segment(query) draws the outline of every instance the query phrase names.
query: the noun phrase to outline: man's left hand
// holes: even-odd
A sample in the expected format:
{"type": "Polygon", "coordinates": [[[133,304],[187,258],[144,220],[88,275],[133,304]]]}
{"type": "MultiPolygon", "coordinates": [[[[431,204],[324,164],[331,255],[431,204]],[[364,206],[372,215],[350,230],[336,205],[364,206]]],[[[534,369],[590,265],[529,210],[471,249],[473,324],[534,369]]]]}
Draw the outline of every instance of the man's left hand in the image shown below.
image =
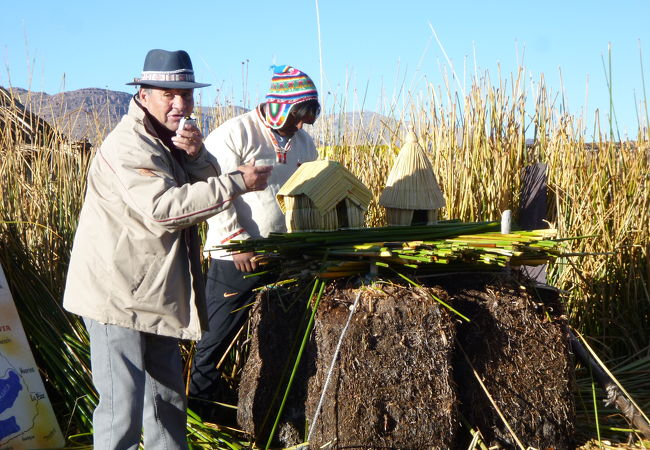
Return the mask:
{"type": "Polygon", "coordinates": [[[172,137],[172,141],[177,148],[183,150],[191,157],[197,156],[201,149],[203,138],[202,134],[198,128],[194,126],[186,124],[184,129],[177,130],[176,135],[172,137]]]}
{"type": "Polygon", "coordinates": [[[245,253],[237,253],[233,254],[233,261],[237,269],[242,272],[251,272],[255,270],[258,266],[257,261],[253,258],[256,254],[253,252],[247,252],[245,253]]]}

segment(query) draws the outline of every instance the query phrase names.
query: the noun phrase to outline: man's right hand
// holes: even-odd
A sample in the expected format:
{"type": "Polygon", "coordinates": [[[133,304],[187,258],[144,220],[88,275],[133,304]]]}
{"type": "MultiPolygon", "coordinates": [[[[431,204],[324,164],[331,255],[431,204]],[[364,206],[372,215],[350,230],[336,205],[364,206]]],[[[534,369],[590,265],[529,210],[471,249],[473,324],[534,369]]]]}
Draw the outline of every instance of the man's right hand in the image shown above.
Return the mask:
{"type": "Polygon", "coordinates": [[[255,166],[255,160],[254,158],[246,164],[238,167],[238,171],[242,174],[247,190],[250,191],[262,190],[266,188],[268,184],[268,179],[273,168],[272,166],[255,166]]]}

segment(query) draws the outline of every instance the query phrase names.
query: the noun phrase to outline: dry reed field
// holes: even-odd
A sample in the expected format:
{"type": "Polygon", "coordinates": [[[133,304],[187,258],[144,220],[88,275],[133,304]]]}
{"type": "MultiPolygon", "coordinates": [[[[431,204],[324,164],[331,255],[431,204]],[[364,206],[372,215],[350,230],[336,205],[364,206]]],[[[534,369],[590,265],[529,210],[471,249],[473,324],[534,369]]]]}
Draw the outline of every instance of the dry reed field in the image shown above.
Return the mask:
{"type": "MultiPolygon", "coordinates": [[[[409,126],[413,127],[429,157],[447,203],[439,218],[467,221],[499,220],[501,211],[511,209],[517,222],[523,170],[535,162],[548,164],[548,225],[558,230],[559,237],[585,237],[570,241],[570,254],[559,258],[548,270],[548,283],[561,289],[570,325],[588,338],[590,344],[645,412],[650,412],[650,264],[650,141],[648,129],[640,126],[635,140],[615,141],[611,132],[602,133],[596,117],[596,132],[586,136],[584,119],[562,113],[541,80],[532,99],[519,75],[506,80],[477,79],[465,98],[433,87],[427,93],[412,99],[396,121],[366,122],[360,113],[354,125],[336,120],[344,110],[341,104],[326,105],[322,116],[311,130],[323,156],[341,162],[369,188],[374,195],[366,221],[368,226],[384,225],[384,213],[376,203],[409,126]]],[[[0,104],[0,199],[0,259],[64,432],[73,446],[89,442],[91,412],[95,399],[88,371],[87,339],[81,322],[60,308],[69,254],[85,187],[85,176],[93,151],[76,147],[66,140],[66,126],[54,133],[37,126],[35,117],[17,111],[14,106],[0,104]],[[6,110],[21,117],[39,138],[34,140],[18,130],[30,128],[9,119],[6,110]]],[[[603,393],[594,388],[588,370],[578,366],[577,403],[582,443],[591,438],[622,441],[630,434],[629,426],[613,408],[602,406],[603,393]]],[[[187,427],[191,442],[198,447],[239,448],[247,443],[234,432],[205,425],[193,415],[187,427]]],[[[214,127],[228,118],[227,109],[212,121],[214,127]]]]}

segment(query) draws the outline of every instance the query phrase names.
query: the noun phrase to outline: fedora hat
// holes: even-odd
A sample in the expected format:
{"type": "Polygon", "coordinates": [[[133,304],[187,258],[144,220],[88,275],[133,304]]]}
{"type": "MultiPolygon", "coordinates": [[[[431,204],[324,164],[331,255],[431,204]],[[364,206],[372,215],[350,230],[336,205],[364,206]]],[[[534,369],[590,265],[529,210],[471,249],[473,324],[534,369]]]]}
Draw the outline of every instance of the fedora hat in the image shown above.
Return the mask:
{"type": "Polygon", "coordinates": [[[190,89],[210,86],[210,84],[198,83],[194,81],[194,73],[190,57],[187,52],[182,50],[174,51],[169,51],[158,49],[154,49],[149,51],[145,58],[143,70],[141,78],[134,78],[133,82],[125,83],[128,85],[141,85],[172,89],[190,89]]]}

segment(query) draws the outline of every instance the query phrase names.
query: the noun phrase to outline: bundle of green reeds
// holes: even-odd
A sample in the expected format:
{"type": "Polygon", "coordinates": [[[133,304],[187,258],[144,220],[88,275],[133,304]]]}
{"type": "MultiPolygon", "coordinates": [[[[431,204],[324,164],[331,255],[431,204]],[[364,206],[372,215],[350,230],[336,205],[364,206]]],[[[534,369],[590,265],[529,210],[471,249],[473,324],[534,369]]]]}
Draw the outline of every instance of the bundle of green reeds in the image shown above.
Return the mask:
{"type": "Polygon", "coordinates": [[[283,279],[316,276],[323,278],[336,278],[368,273],[373,266],[398,270],[406,268],[425,271],[434,270],[466,270],[504,267],[508,265],[538,265],[553,261],[561,252],[558,240],[554,240],[555,230],[516,231],[510,234],[501,234],[499,222],[482,222],[464,223],[449,221],[427,226],[392,227],[341,230],[329,232],[312,232],[272,234],[267,238],[237,241],[227,248],[234,252],[256,251],[258,260],[265,270],[281,273],[283,279]]]}

